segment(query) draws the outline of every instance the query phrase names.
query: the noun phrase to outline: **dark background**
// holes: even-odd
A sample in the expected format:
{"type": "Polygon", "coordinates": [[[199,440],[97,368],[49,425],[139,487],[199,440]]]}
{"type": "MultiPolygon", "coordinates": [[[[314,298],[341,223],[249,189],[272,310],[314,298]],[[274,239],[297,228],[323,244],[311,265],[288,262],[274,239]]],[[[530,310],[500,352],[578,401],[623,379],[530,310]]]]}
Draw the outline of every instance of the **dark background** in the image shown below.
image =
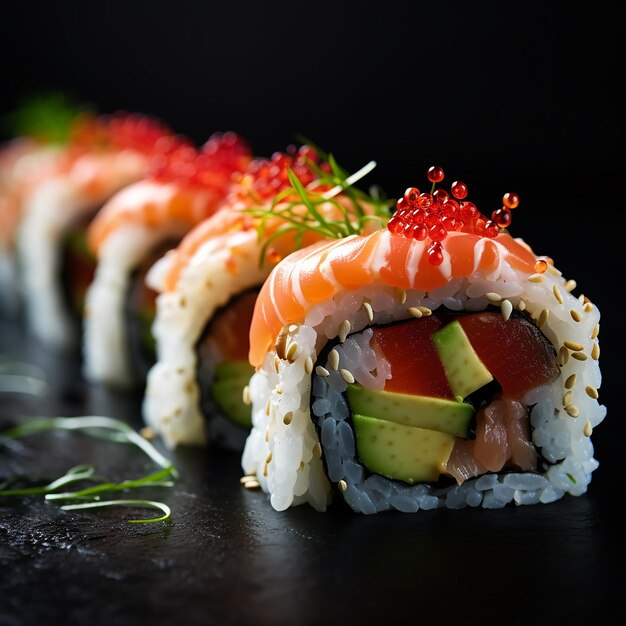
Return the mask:
{"type": "MultiPolygon", "coordinates": [[[[551,255],[560,269],[602,310],[602,400],[610,412],[593,437],[600,465],[586,497],[498,518],[484,512],[466,512],[473,532],[516,534],[534,523],[545,536],[545,558],[539,564],[543,576],[553,567],[573,587],[586,570],[598,578],[593,603],[569,588],[560,590],[572,610],[601,608],[606,599],[599,591],[604,583],[618,584],[600,559],[621,553],[608,524],[617,524],[608,496],[623,474],[622,443],[626,433],[620,413],[626,369],[623,364],[621,317],[617,299],[624,267],[621,240],[623,214],[623,99],[615,93],[623,78],[623,34],[619,3],[584,3],[579,11],[570,3],[327,2],[293,3],[179,2],[18,2],[2,4],[0,48],[0,114],[9,111],[24,97],[47,89],[62,90],[106,113],[121,109],[154,114],[200,143],[216,130],[235,130],[247,137],[257,155],[268,155],[305,135],[330,152],[350,171],[375,158],[379,167],[367,178],[395,198],[409,185],[426,186],[425,170],[435,163],[445,167],[447,184],[459,178],[469,185],[470,197],[485,214],[499,207],[503,192],[519,192],[522,202],[514,214],[512,233],[527,240],[539,254],[551,255]]],[[[289,543],[282,542],[273,534],[263,546],[263,555],[276,541],[279,550],[298,548],[307,536],[313,543],[315,576],[337,564],[323,535],[344,541],[344,517],[314,518],[300,509],[285,519],[297,528],[289,543]]],[[[458,523],[442,511],[410,523],[401,516],[379,516],[379,521],[351,521],[362,540],[379,541],[383,526],[398,536],[396,551],[380,561],[388,572],[409,533],[415,542],[432,519],[444,524],[431,545],[424,537],[420,555],[452,533],[461,542],[458,523]]],[[[250,514],[258,534],[286,532],[284,518],[266,509],[260,494],[250,514]]],[[[278,590],[264,586],[252,591],[252,610],[282,596],[278,590]]],[[[232,540],[256,552],[252,534],[243,532],[232,540]]],[[[212,555],[236,575],[226,550],[212,555]]],[[[363,557],[363,553],[347,550],[356,574],[363,557]]],[[[188,585],[184,564],[172,594],[188,585]]],[[[189,512],[187,542],[200,524],[189,512]]],[[[226,506],[242,497],[224,489],[221,493],[226,506]]],[[[341,584],[350,584],[331,574],[335,602],[341,584]]],[[[305,578],[298,583],[318,594],[321,588],[305,578]]],[[[401,576],[411,576],[411,564],[405,555],[401,576]]],[[[111,536],[106,523],[98,522],[98,536],[111,536]]],[[[230,537],[226,521],[215,533],[230,537]]],[[[493,550],[509,551],[510,544],[495,544],[493,550]]],[[[228,588],[228,582],[217,572],[213,576],[228,588]]],[[[350,590],[350,600],[358,601],[358,592],[350,590]]],[[[17,594],[16,607],[28,597],[17,594]]],[[[21,547],[25,559],[34,551],[21,547]]],[[[288,585],[289,570],[279,582],[288,585]]]]}

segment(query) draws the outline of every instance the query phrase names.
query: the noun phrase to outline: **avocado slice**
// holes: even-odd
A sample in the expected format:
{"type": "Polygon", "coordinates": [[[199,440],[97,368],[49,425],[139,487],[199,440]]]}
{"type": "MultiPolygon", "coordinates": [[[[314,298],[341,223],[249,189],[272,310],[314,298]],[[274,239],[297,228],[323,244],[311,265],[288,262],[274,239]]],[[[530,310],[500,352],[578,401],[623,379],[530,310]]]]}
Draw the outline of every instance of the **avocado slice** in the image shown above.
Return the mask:
{"type": "Polygon", "coordinates": [[[457,397],[464,398],[493,380],[492,375],[475,352],[464,330],[458,321],[454,321],[433,334],[432,339],[443,365],[451,390],[457,397]]]}
{"type": "Polygon", "coordinates": [[[454,437],[446,433],[398,424],[359,414],[353,414],[352,418],[355,431],[358,455],[363,465],[371,471],[391,479],[401,480],[409,483],[437,481],[454,447],[454,437]]]}
{"type": "Polygon", "coordinates": [[[224,361],[216,365],[215,369],[214,378],[215,381],[223,381],[238,378],[245,378],[250,379],[254,372],[254,368],[246,361],[224,361]]]}
{"type": "Polygon", "coordinates": [[[243,402],[243,389],[249,382],[249,377],[246,378],[240,377],[214,382],[211,386],[210,391],[213,399],[226,416],[238,424],[251,429],[252,424],[251,419],[251,407],[243,402]]]}
{"type": "Polygon", "coordinates": [[[367,389],[358,384],[349,384],[347,391],[347,396],[350,407],[353,413],[366,414],[373,417],[408,426],[436,430],[456,436],[468,438],[469,434],[469,426],[475,410],[472,405],[440,398],[414,395],[383,391],[376,391],[367,389]]]}

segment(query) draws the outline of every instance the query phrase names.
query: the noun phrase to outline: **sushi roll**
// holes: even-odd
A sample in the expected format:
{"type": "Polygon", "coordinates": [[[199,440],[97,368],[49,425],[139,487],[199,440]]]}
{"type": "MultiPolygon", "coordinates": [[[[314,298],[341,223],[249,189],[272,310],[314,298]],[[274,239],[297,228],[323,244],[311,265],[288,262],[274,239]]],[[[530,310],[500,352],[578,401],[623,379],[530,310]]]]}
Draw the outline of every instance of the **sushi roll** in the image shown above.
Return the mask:
{"type": "Polygon", "coordinates": [[[158,261],[148,274],[148,284],[159,292],[156,319],[153,328],[157,346],[158,361],[149,373],[143,407],[145,422],[163,436],[167,445],[216,443],[241,450],[251,424],[250,407],[245,397],[248,381],[254,370],[248,363],[248,330],[258,290],[276,262],[300,246],[305,246],[330,235],[319,220],[304,232],[293,226],[294,215],[304,215],[306,203],[311,206],[319,219],[332,215],[339,218],[352,212],[359,215],[363,221],[381,211],[388,215],[384,203],[371,200],[351,186],[360,176],[349,177],[333,163],[334,171],[310,145],[286,153],[276,153],[269,159],[255,159],[234,188],[227,204],[221,211],[192,230],[176,249],[158,261]]]}
{"type": "Polygon", "coordinates": [[[120,113],[115,115],[83,118],[73,129],[68,148],[66,167],[61,171],[40,181],[25,198],[17,235],[17,249],[27,326],[30,332],[47,347],[65,349],[78,345],[80,321],[83,309],[85,292],[93,277],[94,260],[87,248],[85,238],[86,226],[100,208],[115,192],[144,176],[152,156],[171,139],[171,131],[160,123],[144,116],[120,113]]]}
{"type": "Polygon", "coordinates": [[[34,187],[43,180],[63,171],[67,167],[69,159],[69,135],[71,129],[84,114],[81,109],[72,105],[62,95],[51,95],[45,97],[41,96],[28,102],[8,116],[7,125],[13,129],[14,139],[0,146],[0,290],[2,294],[0,301],[0,312],[14,317],[19,310],[19,280],[16,253],[17,230],[23,211],[24,201],[34,187]]]}
{"type": "Polygon", "coordinates": [[[150,329],[154,316],[156,293],[146,286],[145,278],[148,268],[168,250],[175,247],[186,232],[213,213],[224,200],[231,184],[233,173],[244,171],[250,159],[250,152],[244,141],[234,133],[215,133],[198,151],[186,141],[178,140],[154,161],[146,178],[121,190],[108,201],[89,226],[87,236],[90,249],[97,260],[95,277],[87,292],[84,331],[84,368],[87,379],[120,387],[128,387],[144,381],[148,369],[155,361],[153,340],[150,329]]]}
{"type": "Polygon", "coordinates": [[[334,486],[353,510],[367,514],[393,509],[407,512],[437,508],[485,507],[552,502],[567,494],[584,494],[597,465],[590,436],[607,412],[599,402],[599,309],[585,297],[572,295],[576,282],[565,279],[549,257],[537,256],[524,241],[512,238],[507,229],[520,198],[506,193],[502,206],[488,220],[467,198],[467,186],[458,180],[448,192],[434,187],[444,179],[442,168],[429,169],[430,194],[409,187],[387,227],[368,235],[321,242],[287,257],[276,266],[258,295],[250,330],[250,363],[257,369],[249,384],[253,425],[241,460],[247,483],[265,489],[275,510],[306,502],[322,512],[329,505],[334,486]]]}

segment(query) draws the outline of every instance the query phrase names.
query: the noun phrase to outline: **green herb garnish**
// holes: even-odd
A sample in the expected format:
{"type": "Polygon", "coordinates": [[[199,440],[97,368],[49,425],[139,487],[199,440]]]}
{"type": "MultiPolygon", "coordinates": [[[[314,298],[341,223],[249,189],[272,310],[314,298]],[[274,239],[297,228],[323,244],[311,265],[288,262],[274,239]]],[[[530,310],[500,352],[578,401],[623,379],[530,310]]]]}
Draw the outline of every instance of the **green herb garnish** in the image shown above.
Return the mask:
{"type": "Polygon", "coordinates": [[[574,476],[570,473],[566,473],[566,475],[573,484],[577,484],[577,482],[574,476]]]}
{"type": "Polygon", "coordinates": [[[300,248],[305,234],[309,231],[317,233],[324,238],[339,239],[354,235],[362,234],[368,222],[376,222],[381,228],[388,220],[393,202],[383,198],[378,189],[369,195],[353,186],[375,168],[376,164],[373,160],[351,175],[340,166],[332,154],[326,154],[314,145],[309,143],[328,164],[331,171],[326,171],[308,158],[306,162],[317,178],[306,188],[292,169],[287,170],[290,185],[278,193],[273,199],[270,208],[255,208],[244,211],[260,219],[257,229],[261,245],[259,266],[263,264],[267,250],[273,241],[290,232],[294,235],[295,249],[300,248]],[[268,235],[267,228],[268,221],[277,218],[285,222],[268,235]],[[335,208],[337,217],[331,217],[321,206],[330,204],[335,208]]]}
{"type": "Polygon", "coordinates": [[[13,137],[30,137],[47,143],[58,144],[64,144],[69,141],[72,129],[77,118],[81,115],[89,112],[91,108],[84,105],[78,105],[64,94],[60,93],[50,93],[35,96],[22,103],[15,111],[6,115],[2,124],[13,137]]]}
{"type": "Polygon", "coordinates": [[[146,476],[117,483],[107,481],[96,473],[96,469],[91,465],[83,465],[72,468],[59,478],[45,485],[13,489],[8,489],[10,484],[1,485],[0,497],[21,496],[43,494],[48,501],[61,502],[70,502],[61,506],[62,511],[101,508],[116,506],[155,508],[163,512],[163,516],[148,519],[128,520],[132,523],[147,523],[164,521],[170,518],[171,510],[164,503],[141,499],[101,500],[103,494],[128,491],[148,487],[172,487],[179,474],[173,464],[142,436],[125,423],[111,418],[99,416],[86,416],[84,417],[40,419],[33,420],[0,433],[0,442],[4,439],[13,440],[37,433],[53,430],[72,431],[77,430],[112,442],[132,444],[142,451],[160,468],[146,476]],[[72,491],[60,491],[70,485],[78,482],[95,484],[72,491]],[[78,504],[71,503],[80,500],[78,504]]]}

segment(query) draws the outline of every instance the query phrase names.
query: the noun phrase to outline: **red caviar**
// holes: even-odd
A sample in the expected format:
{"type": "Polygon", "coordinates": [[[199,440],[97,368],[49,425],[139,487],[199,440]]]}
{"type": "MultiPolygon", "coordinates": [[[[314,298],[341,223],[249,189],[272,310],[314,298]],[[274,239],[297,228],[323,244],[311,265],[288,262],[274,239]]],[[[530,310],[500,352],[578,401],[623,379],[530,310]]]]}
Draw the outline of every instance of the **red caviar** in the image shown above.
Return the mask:
{"type": "MultiPolygon", "coordinates": [[[[441,188],[428,193],[421,192],[415,187],[409,187],[396,204],[396,211],[387,223],[390,232],[418,240],[430,240],[427,250],[427,256],[430,263],[436,266],[444,261],[442,242],[447,236],[449,232],[458,231],[475,234],[489,238],[496,238],[500,231],[510,225],[512,217],[511,210],[519,206],[519,196],[514,193],[508,193],[503,196],[503,207],[493,212],[490,219],[483,215],[472,202],[465,200],[468,194],[467,184],[457,180],[452,184],[450,193],[441,188]]],[[[444,170],[438,166],[431,166],[428,171],[428,180],[434,184],[444,180],[444,170]]]]}

